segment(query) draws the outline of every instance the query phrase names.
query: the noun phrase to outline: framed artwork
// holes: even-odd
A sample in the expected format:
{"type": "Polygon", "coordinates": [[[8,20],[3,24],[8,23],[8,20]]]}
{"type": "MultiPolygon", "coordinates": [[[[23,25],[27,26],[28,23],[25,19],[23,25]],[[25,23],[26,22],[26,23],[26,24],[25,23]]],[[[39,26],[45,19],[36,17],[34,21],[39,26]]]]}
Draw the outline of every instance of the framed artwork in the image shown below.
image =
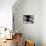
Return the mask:
{"type": "Polygon", "coordinates": [[[23,15],[23,23],[26,24],[33,24],[34,22],[34,15],[23,15]]]}

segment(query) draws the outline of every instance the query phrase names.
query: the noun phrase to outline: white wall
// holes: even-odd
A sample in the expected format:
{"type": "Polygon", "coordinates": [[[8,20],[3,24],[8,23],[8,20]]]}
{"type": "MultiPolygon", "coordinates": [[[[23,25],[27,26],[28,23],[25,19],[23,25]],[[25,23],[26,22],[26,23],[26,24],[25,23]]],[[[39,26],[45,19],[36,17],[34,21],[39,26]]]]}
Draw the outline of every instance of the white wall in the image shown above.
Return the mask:
{"type": "MultiPolygon", "coordinates": [[[[15,3],[15,5],[13,6],[13,11],[15,16],[15,27],[19,31],[24,33],[24,36],[27,36],[26,34],[30,34],[31,35],[31,38],[36,37],[34,38],[37,41],[38,40],[41,39],[42,46],[46,46],[46,0],[41,0],[41,2],[40,2],[40,0],[39,1],[37,0],[36,2],[35,0],[32,0],[33,2],[30,2],[26,0],[27,1],[21,2],[20,4],[19,3],[15,3]],[[35,23],[34,24],[23,24],[23,16],[24,14],[34,14],[35,15],[35,23]],[[41,12],[39,12],[40,9],[38,9],[37,10],[35,8],[39,8],[40,7],[40,3],[41,3],[41,12]],[[36,32],[39,32],[40,34],[37,35],[36,32]],[[40,17],[39,15],[41,14],[41,19],[39,18],[40,17]],[[40,25],[41,25],[41,30],[40,30],[40,25]],[[38,23],[36,24],[35,23],[38,21],[38,23]],[[41,20],[41,22],[37,20],[41,20]],[[28,4],[27,2],[29,2],[28,4]],[[40,37],[40,35],[42,36],[40,37]],[[32,10],[31,10],[32,7],[32,10]],[[39,38],[38,38],[39,35],[39,38]],[[35,5],[35,4],[37,4],[35,5]],[[30,5],[32,5],[30,6],[30,5]],[[36,11],[34,12],[34,11],[36,11]],[[40,23],[42,23],[40,24],[40,23]],[[26,2],[26,3],[25,2],[26,2]],[[32,4],[31,4],[32,3],[32,4]],[[34,3],[35,3],[35,4],[34,3]],[[16,5],[17,4],[17,5],[16,5]],[[19,4],[19,5],[18,4],[19,4]],[[21,5],[20,5],[21,4],[21,5]],[[35,9],[35,10],[34,9],[35,9]],[[32,11],[33,11],[33,12],[32,11]],[[39,23],[40,22],[40,23],[39,23]],[[38,23],[39,23],[39,24],[38,23]]],[[[28,35],[29,36],[28,39],[30,36],[28,35]]],[[[40,43],[40,40],[39,43],[40,43]]],[[[31,0],[30,0],[31,1],[31,0]]],[[[38,42],[37,43],[38,43],[38,42]]]]}
{"type": "Polygon", "coordinates": [[[22,32],[23,33],[25,38],[28,37],[26,38],[31,39],[35,41],[36,45],[37,46],[41,46],[41,0],[23,0],[23,2],[21,2],[18,6],[17,4],[17,8],[15,4],[13,7],[14,16],[15,22],[15,28],[19,31],[17,32],[22,32]],[[23,15],[34,15],[34,24],[24,24],[23,21],[23,15]]]}
{"type": "Polygon", "coordinates": [[[42,0],[41,3],[42,4],[41,7],[41,34],[42,42],[42,46],[46,46],[46,0],[42,0]]]}
{"type": "Polygon", "coordinates": [[[13,4],[17,1],[15,0],[0,0],[0,27],[6,27],[10,29],[12,28],[12,8],[13,4]]]}

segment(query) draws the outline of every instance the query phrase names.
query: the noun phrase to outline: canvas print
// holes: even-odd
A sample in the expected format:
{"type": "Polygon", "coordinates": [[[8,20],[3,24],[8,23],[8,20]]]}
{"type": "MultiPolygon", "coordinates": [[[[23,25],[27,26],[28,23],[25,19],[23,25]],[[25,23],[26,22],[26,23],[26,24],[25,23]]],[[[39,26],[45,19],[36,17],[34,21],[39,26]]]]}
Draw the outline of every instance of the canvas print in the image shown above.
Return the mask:
{"type": "Polygon", "coordinates": [[[24,23],[27,24],[25,23],[30,24],[28,23],[33,24],[34,22],[34,15],[24,15],[23,18],[23,23],[24,23]]]}

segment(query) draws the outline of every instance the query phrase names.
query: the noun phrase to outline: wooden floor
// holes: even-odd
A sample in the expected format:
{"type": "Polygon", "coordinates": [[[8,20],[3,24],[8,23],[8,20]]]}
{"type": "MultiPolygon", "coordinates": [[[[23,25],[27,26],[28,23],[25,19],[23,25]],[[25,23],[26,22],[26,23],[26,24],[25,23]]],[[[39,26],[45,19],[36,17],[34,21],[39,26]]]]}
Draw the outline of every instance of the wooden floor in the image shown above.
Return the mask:
{"type": "Polygon", "coordinates": [[[0,46],[16,46],[15,43],[15,39],[11,40],[6,40],[6,42],[2,43],[0,46]]]}
{"type": "MultiPolygon", "coordinates": [[[[16,41],[19,41],[19,44],[21,40],[22,41],[22,38],[20,37],[21,35],[21,33],[15,33],[17,34],[12,37],[13,39],[12,40],[0,39],[0,42],[3,42],[2,44],[0,43],[0,46],[16,46],[16,41]],[[2,41],[6,40],[6,42],[4,42],[2,41]],[[20,35],[20,36],[19,37],[19,35],[20,35]]],[[[21,42],[21,43],[22,43],[23,42],[21,42]]],[[[22,45],[21,44],[21,46],[22,46],[22,45]]]]}

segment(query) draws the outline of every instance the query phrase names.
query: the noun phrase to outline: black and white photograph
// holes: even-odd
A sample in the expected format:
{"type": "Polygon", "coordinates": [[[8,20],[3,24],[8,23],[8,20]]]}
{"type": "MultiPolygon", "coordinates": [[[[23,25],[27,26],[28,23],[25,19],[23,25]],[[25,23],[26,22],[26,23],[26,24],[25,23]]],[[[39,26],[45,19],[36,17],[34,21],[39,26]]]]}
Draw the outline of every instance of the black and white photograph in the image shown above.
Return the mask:
{"type": "Polygon", "coordinates": [[[34,22],[34,15],[24,15],[23,18],[23,23],[28,24],[33,24],[34,22]]]}

